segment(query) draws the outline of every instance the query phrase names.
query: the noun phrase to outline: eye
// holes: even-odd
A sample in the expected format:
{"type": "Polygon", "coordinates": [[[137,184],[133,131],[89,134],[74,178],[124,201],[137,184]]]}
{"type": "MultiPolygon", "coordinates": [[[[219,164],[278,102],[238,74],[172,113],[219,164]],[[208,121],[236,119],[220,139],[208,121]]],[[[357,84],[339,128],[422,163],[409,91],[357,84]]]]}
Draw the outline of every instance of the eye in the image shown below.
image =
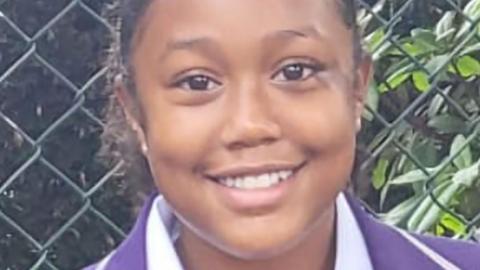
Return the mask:
{"type": "Polygon", "coordinates": [[[185,90],[196,91],[205,91],[212,90],[222,85],[217,81],[208,76],[204,75],[191,75],[182,79],[174,84],[175,87],[177,87],[181,88],[185,90]]]}
{"type": "Polygon", "coordinates": [[[276,81],[286,82],[293,81],[302,81],[307,79],[316,74],[321,68],[318,64],[296,62],[298,63],[293,63],[285,65],[278,71],[273,75],[272,79],[276,81]]]}

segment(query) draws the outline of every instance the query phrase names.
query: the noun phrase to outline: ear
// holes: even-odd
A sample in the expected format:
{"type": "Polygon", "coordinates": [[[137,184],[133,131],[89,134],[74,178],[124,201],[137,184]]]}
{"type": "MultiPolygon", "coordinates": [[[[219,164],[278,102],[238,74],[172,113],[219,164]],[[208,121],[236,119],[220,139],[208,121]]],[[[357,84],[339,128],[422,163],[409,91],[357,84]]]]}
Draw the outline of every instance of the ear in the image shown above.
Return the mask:
{"type": "Polygon", "coordinates": [[[355,75],[356,75],[354,89],[354,98],[356,131],[359,132],[361,128],[362,124],[362,113],[364,109],[365,101],[368,91],[370,82],[373,75],[373,70],[372,61],[370,55],[364,54],[356,68],[355,75]]]}
{"type": "Polygon", "coordinates": [[[146,157],[148,152],[148,147],[146,138],[145,133],[141,124],[140,123],[140,117],[141,117],[138,103],[135,99],[128,91],[126,86],[122,75],[117,75],[114,79],[113,86],[115,95],[120,104],[126,118],[127,122],[130,127],[134,132],[138,140],[142,152],[146,157]]]}

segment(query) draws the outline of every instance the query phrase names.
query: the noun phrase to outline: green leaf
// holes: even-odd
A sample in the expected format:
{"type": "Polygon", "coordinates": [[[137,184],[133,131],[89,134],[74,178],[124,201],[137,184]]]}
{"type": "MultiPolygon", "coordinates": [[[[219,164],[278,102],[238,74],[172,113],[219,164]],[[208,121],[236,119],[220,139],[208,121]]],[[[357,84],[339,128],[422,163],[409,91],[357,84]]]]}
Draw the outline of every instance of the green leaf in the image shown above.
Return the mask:
{"type": "Polygon", "coordinates": [[[468,2],[463,11],[464,15],[470,19],[470,20],[474,21],[479,18],[480,18],[480,1],[478,0],[472,0],[468,2]]]}
{"type": "Polygon", "coordinates": [[[372,184],[375,189],[378,190],[385,184],[386,180],[386,172],[389,165],[389,160],[382,158],[380,158],[373,172],[372,184]]]}
{"type": "Polygon", "coordinates": [[[406,65],[401,68],[398,69],[392,74],[387,78],[386,83],[382,83],[377,90],[381,93],[383,93],[389,90],[389,89],[386,85],[387,83],[390,87],[390,88],[394,89],[401,85],[403,83],[410,77],[413,70],[414,65],[411,63],[406,62],[406,65]]]}
{"type": "Polygon", "coordinates": [[[455,133],[455,134],[459,133],[463,133],[465,131],[467,127],[465,122],[461,119],[455,116],[448,114],[443,114],[432,117],[428,122],[428,126],[435,129],[440,133],[447,134],[455,133]]]}
{"type": "Polygon", "coordinates": [[[479,17],[480,17],[480,1],[478,0],[471,0],[465,7],[463,11],[464,15],[470,19],[465,19],[455,37],[457,40],[464,37],[466,34],[470,32],[470,29],[474,29],[477,28],[480,33],[480,28],[477,24],[476,28],[472,23],[474,21],[479,17]]]}
{"type": "Polygon", "coordinates": [[[426,181],[429,177],[429,175],[431,175],[437,172],[440,168],[438,165],[437,167],[433,168],[428,168],[424,169],[428,172],[428,176],[424,171],[419,169],[410,171],[395,178],[389,181],[390,186],[391,185],[400,185],[413,184],[413,183],[426,181]]]}
{"type": "Polygon", "coordinates": [[[461,221],[457,218],[453,216],[448,213],[446,213],[441,217],[440,222],[440,224],[444,227],[448,229],[457,235],[465,235],[466,233],[466,225],[461,221]]]}
{"type": "Polygon", "coordinates": [[[465,20],[458,30],[456,35],[455,36],[455,40],[459,40],[465,36],[469,31],[472,26],[472,24],[469,20],[465,20]]]}
{"type": "Polygon", "coordinates": [[[472,156],[471,152],[470,145],[467,144],[467,140],[464,136],[460,134],[455,137],[452,143],[450,150],[450,156],[453,156],[459,153],[459,154],[453,161],[453,162],[458,169],[462,169],[467,167],[471,165],[472,161],[472,156]]]}
{"type": "Polygon", "coordinates": [[[391,53],[391,49],[393,46],[391,41],[389,40],[386,41],[380,44],[380,46],[376,48],[374,52],[372,54],[372,61],[374,61],[374,62],[380,59],[385,55],[387,55],[391,53]]]}
{"type": "Polygon", "coordinates": [[[383,28],[379,28],[365,38],[364,40],[368,51],[372,53],[376,51],[381,43],[384,41],[385,33],[385,32],[383,28]]]}
{"type": "Polygon", "coordinates": [[[412,75],[413,82],[415,86],[420,92],[424,92],[430,89],[431,86],[429,80],[428,74],[422,71],[414,71],[412,75]]]}
{"type": "Polygon", "coordinates": [[[469,167],[465,168],[462,169],[455,173],[452,179],[452,182],[458,183],[458,184],[468,188],[473,186],[479,179],[479,170],[480,160],[474,164],[469,167]]]}
{"type": "Polygon", "coordinates": [[[410,147],[409,148],[410,150],[421,164],[423,166],[428,167],[432,167],[438,164],[439,163],[438,156],[439,156],[437,147],[434,141],[429,139],[425,140],[419,140],[421,141],[415,143],[410,147]]]}
{"type": "Polygon", "coordinates": [[[435,228],[435,235],[437,236],[441,236],[445,235],[445,231],[446,231],[444,227],[442,225],[441,227],[439,223],[435,228]]]}
{"type": "MultiPolygon", "coordinates": [[[[418,225],[416,232],[423,232],[427,230],[439,219],[442,212],[441,208],[436,204],[432,203],[431,207],[426,212],[424,217],[418,225]]],[[[448,207],[449,203],[455,195],[459,190],[461,186],[453,182],[437,197],[438,202],[442,205],[448,207]]]]}
{"type": "Polygon", "coordinates": [[[389,65],[384,73],[384,74],[388,74],[390,76],[398,72],[398,73],[402,73],[411,72],[415,70],[415,64],[408,58],[405,57],[400,60],[392,63],[389,65]]]}
{"type": "Polygon", "coordinates": [[[464,48],[459,55],[461,55],[461,56],[473,53],[480,51],[480,43],[476,42],[472,45],[470,45],[464,48]]]}
{"type": "Polygon", "coordinates": [[[429,50],[424,50],[426,49],[422,46],[420,46],[411,42],[407,42],[402,45],[402,49],[411,56],[413,56],[414,57],[426,52],[431,51],[429,50]]]}
{"type": "Polygon", "coordinates": [[[386,0],[379,0],[381,1],[376,1],[376,4],[372,7],[371,7],[367,13],[365,9],[360,9],[360,10],[357,14],[357,19],[359,28],[362,29],[366,29],[369,24],[375,16],[373,15],[376,15],[380,13],[383,9],[385,5],[386,0]]]}
{"type": "Polygon", "coordinates": [[[403,73],[401,74],[396,74],[388,79],[386,84],[381,84],[378,90],[381,93],[387,92],[389,89],[387,86],[388,83],[391,89],[395,89],[403,83],[409,78],[411,74],[409,73],[403,73]]]}
{"type": "Polygon", "coordinates": [[[383,143],[386,138],[390,135],[390,133],[387,129],[383,129],[377,134],[369,144],[366,150],[371,152],[373,151],[383,143]]]}
{"type": "Polygon", "coordinates": [[[364,109],[362,114],[363,118],[369,121],[373,121],[374,117],[374,115],[367,108],[367,107],[373,111],[377,112],[380,98],[376,85],[373,81],[369,86],[366,99],[366,105],[364,109]]]}
{"type": "Polygon", "coordinates": [[[456,33],[456,29],[454,28],[452,28],[450,29],[442,34],[443,35],[437,36],[437,42],[442,42],[442,45],[449,45],[449,44],[445,42],[448,42],[452,36],[456,33]]]}
{"type": "Polygon", "coordinates": [[[438,55],[429,60],[425,66],[425,67],[429,74],[434,74],[438,73],[438,70],[443,69],[446,67],[446,63],[450,60],[450,56],[446,55],[438,55]]]}
{"type": "MultiPolygon", "coordinates": [[[[425,200],[428,202],[426,204],[427,206],[421,216],[417,215],[412,215],[412,219],[414,216],[418,219],[418,223],[411,229],[418,233],[422,233],[429,229],[434,223],[438,221],[441,213],[441,209],[438,205],[434,203],[429,195],[425,200]]],[[[446,186],[440,185],[438,188],[438,192],[434,191],[434,195],[437,199],[438,202],[442,205],[447,206],[451,200],[461,187],[458,183],[454,182],[444,182],[446,186]]]]}
{"type": "Polygon", "coordinates": [[[414,46],[419,48],[421,52],[432,52],[436,50],[437,48],[436,36],[433,32],[432,30],[426,29],[418,28],[412,30],[411,33],[412,38],[414,46]]]}
{"type": "MultiPolygon", "coordinates": [[[[430,103],[428,110],[428,117],[431,118],[435,116],[440,112],[441,112],[443,107],[444,107],[445,101],[444,97],[442,95],[438,94],[436,94],[430,103]]],[[[445,93],[444,94],[448,95],[450,92],[451,88],[446,88],[445,90],[441,90],[445,93]]]]}
{"type": "Polygon", "coordinates": [[[456,12],[452,11],[446,11],[444,15],[438,22],[435,28],[436,41],[440,41],[452,35],[455,31],[455,27],[453,26],[453,22],[455,18],[456,14],[456,12]]]}
{"type": "Polygon", "coordinates": [[[466,78],[472,76],[476,75],[480,75],[480,62],[474,58],[470,56],[467,55],[462,57],[458,60],[456,64],[457,66],[461,76],[466,78]]]}
{"type": "MultiPolygon", "coordinates": [[[[411,231],[416,231],[419,225],[427,212],[432,206],[433,202],[429,195],[428,194],[424,194],[423,200],[421,202],[416,208],[416,209],[412,214],[408,220],[407,223],[407,229],[411,231]]],[[[439,185],[433,190],[433,196],[437,196],[442,192],[449,186],[449,182],[444,182],[439,185]]]]}
{"type": "Polygon", "coordinates": [[[402,202],[396,206],[388,212],[387,213],[380,216],[382,220],[383,221],[387,224],[392,225],[397,225],[407,218],[407,214],[408,216],[418,205],[421,201],[422,197],[418,196],[414,196],[402,202]]]}

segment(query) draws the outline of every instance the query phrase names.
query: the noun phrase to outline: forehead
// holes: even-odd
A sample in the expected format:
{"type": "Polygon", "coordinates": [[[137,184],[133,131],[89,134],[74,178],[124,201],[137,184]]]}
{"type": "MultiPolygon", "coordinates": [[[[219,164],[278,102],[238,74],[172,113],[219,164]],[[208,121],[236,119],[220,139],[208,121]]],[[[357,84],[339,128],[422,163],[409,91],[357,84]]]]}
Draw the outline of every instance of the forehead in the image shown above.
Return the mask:
{"type": "Polygon", "coordinates": [[[295,14],[305,16],[309,11],[328,10],[335,9],[338,11],[340,6],[338,0],[254,0],[143,0],[149,2],[150,11],[152,11],[152,7],[156,7],[170,14],[173,12],[177,13],[180,12],[184,14],[197,15],[212,13],[221,13],[228,12],[229,14],[238,13],[245,11],[253,15],[259,15],[257,14],[268,15],[281,11],[287,11],[291,15],[295,14]]]}
{"type": "Polygon", "coordinates": [[[234,30],[230,27],[238,28],[243,31],[248,31],[259,32],[264,28],[271,26],[276,27],[283,24],[288,25],[294,24],[305,25],[310,24],[318,28],[347,30],[343,22],[342,16],[338,0],[149,0],[151,1],[142,19],[139,23],[142,29],[154,27],[158,30],[179,30],[183,27],[194,28],[222,26],[234,30]]]}
{"type": "Polygon", "coordinates": [[[134,38],[134,44],[141,43],[145,36],[149,36],[149,43],[154,42],[157,49],[168,46],[172,40],[193,39],[206,36],[211,37],[220,43],[227,41],[234,42],[245,42],[254,43],[275,32],[283,30],[294,30],[309,29],[311,33],[315,32],[324,42],[328,42],[335,46],[344,47],[350,51],[351,45],[351,33],[343,20],[338,0],[152,0],[140,22],[140,26],[134,38]]]}

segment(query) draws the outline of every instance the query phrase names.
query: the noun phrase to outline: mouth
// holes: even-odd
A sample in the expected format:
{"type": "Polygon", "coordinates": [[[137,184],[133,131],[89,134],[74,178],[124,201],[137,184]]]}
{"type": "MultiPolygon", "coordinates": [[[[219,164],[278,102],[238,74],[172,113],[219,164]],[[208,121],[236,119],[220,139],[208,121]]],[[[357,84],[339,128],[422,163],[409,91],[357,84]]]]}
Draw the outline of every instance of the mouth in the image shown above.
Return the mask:
{"type": "Polygon", "coordinates": [[[240,166],[238,165],[223,168],[219,170],[212,171],[207,177],[213,185],[211,185],[213,193],[224,205],[237,212],[249,215],[260,215],[270,213],[285,203],[288,199],[298,188],[298,184],[301,177],[299,172],[307,163],[306,161],[301,163],[294,163],[278,162],[267,164],[258,164],[254,165],[250,164],[240,166]]]}
{"type": "Polygon", "coordinates": [[[261,190],[273,188],[286,181],[288,181],[304,166],[306,162],[296,165],[288,164],[284,164],[256,166],[243,166],[222,170],[217,173],[209,174],[207,178],[222,186],[232,189],[241,190],[261,190]]]}

